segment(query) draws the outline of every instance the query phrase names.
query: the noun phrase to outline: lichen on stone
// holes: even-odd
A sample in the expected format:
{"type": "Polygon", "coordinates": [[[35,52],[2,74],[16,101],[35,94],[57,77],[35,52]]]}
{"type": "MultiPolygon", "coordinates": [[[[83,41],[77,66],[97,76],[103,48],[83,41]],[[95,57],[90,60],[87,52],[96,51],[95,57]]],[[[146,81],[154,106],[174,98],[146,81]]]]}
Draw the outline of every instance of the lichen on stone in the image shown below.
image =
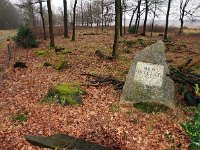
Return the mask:
{"type": "Polygon", "coordinates": [[[80,96],[81,95],[87,93],[83,90],[82,90],[78,84],[68,83],[62,83],[64,84],[60,84],[52,86],[49,90],[47,94],[43,99],[42,102],[54,103],[58,103],[64,106],[64,105],[68,105],[75,106],[83,104],[82,100],[80,96]]]}

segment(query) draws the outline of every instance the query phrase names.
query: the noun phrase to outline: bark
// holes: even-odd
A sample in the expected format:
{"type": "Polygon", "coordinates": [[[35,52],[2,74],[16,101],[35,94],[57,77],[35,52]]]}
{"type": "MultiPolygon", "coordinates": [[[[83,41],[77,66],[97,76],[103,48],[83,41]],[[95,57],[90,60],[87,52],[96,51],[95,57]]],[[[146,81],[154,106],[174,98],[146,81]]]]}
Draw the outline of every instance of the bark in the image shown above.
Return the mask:
{"type": "Polygon", "coordinates": [[[92,11],[92,7],[90,2],[90,25],[92,29],[93,24],[92,11]]]}
{"type": "Polygon", "coordinates": [[[102,0],[101,3],[102,7],[101,5],[102,9],[102,32],[104,28],[103,26],[104,22],[104,15],[103,10],[104,12],[104,8],[103,4],[104,6],[104,1],[102,0]]]}
{"type": "Polygon", "coordinates": [[[126,7],[125,0],[123,0],[124,12],[124,35],[126,35],[126,7]]]}
{"type": "Polygon", "coordinates": [[[165,32],[164,35],[164,40],[167,40],[168,36],[168,26],[169,20],[169,16],[171,5],[172,0],[168,0],[168,6],[166,18],[165,32]]]}
{"type": "Polygon", "coordinates": [[[55,46],[54,39],[53,23],[52,15],[51,2],[50,0],[49,0],[47,0],[48,13],[49,23],[49,27],[50,41],[50,46],[53,47],[55,46]]]}
{"type": "Polygon", "coordinates": [[[155,4],[153,15],[153,18],[151,26],[151,36],[152,38],[154,27],[154,23],[156,15],[157,5],[156,1],[155,4]]]}
{"type": "Polygon", "coordinates": [[[120,1],[120,36],[123,36],[123,8],[122,7],[121,0],[120,1]]]}
{"type": "Polygon", "coordinates": [[[148,4],[148,0],[145,0],[145,16],[143,28],[143,32],[142,35],[145,36],[146,36],[146,28],[148,15],[149,8],[148,4]]]}
{"type": "Polygon", "coordinates": [[[186,0],[184,4],[183,5],[183,0],[182,0],[180,6],[180,19],[179,17],[180,21],[181,25],[180,24],[179,34],[182,34],[183,33],[183,29],[184,21],[185,13],[186,11],[185,10],[190,0],[186,0]]]}
{"type": "Polygon", "coordinates": [[[75,41],[75,24],[76,20],[75,22],[76,18],[76,10],[77,0],[75,0],[73,11],[73,28],[72,41],[75,41]]]}
{"type": "Polygon", "coordinates": [[[121,8],[120,1],[122,0],[115,0],[115,15],[116,13],[115,18],[115,30],[114,41],[112,55],[114,58],[117,56],[118,46],[119,35],[120,21],[120,6],[121,8]]]}
{"type": "Polygon", "coordinates": [[[135,23],[135,32],[137,35],[139,26],[140,18],[140,12],[141,0],[138,0],[138,8],[137,15],[135,23]]]}
{"type": "Polygon", "coordinates": [[[69,37],[68,32],[68,18],[67,5],[67,0],[63,0],[64,12],[64,37],[67,38],[69,37]]]}
{"type": "Polygon", "coordinates": [[[133,19],[134,15],[137,10],[138,7],[137,6],[134,10],[133,8],[133,12],[130,20],[129,27],[130,29],[133,19]]]}
{"type": "Polygon", "coordinates": [[[47,39],[46,32],[45,22],[44,18],[43,9],[42,1],[41,0],[37,1],[39,2],[40,8],[40,13],[42,21],[43,31],[43,37],[45,41],[47,39]]]}
{"type": "Polygon", "coordinates": [[[81,1],[81,15],[82,27],[84,26],[84,22],[83,9],[83,4],[82,0],[81,1]]]}

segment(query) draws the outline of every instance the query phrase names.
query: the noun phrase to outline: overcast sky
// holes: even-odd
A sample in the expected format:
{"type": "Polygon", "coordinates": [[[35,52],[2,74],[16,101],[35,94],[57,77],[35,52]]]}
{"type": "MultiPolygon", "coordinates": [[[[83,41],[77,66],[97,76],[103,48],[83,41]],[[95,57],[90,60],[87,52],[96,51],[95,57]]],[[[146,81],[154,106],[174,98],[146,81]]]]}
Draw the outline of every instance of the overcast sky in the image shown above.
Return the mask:
{"type": "MultiPolygon", "coordinates": [[[[179,23],[179,8],[180,0],[173,0],[172,5],[172,7],[170,13],[170,19],[172,20],[176,20],[177,22],[175,23],[176,25],[178,21],[179,23]]],[[[63,0],[51,0],[52,2],[52,8],[54,12],[58,10],[58,6],[59,7],[63,8],[63,0]]],[[[166,6],[162,8],[162,10],[163,12],[159,12],[159,18],[158,16],[157,20],[165,20],[165,14],[163,13],[166,13],[167,9],[167,4],[166,6]]],[[[68,4],[68,6],[70,9],[73,4],[74,0],[67,0],[68,4]]],[[[196,3],[196,5],[200,3],[200,0],[191,0],[192,3],[196,3]]],[[[14,3],[15,3],[19,2],[19,0],[9,0],[14,3]]],[[[130,17],[128,14],[126,18],[129,19],[130,19],[130,17]]],[[[78,0],[78,4],[79,4],[81,0],[78,0]]],[[[82,0],[85,1],[91,1],[89,0],[82,0]]],[[[132,0],[128,0],[130,1],[132,0]]],[[[130,12],[129,14],[131,14],[130,12]]],[[[166,1],[167,3],[167,0],[166,1]]],[[[199,11],[200,13],[200,10],[199,11]]]]}

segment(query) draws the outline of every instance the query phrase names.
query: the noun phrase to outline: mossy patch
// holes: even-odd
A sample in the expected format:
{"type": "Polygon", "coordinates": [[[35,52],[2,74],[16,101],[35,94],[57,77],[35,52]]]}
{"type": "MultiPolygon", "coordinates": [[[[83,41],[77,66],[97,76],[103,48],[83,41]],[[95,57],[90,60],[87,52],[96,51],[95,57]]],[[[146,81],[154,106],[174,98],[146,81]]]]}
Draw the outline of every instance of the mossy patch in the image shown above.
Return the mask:
{"type": "Polygon", "coordinates": [[[45,67],[53,66],[52,65],[52,64],[48,62],[46,62],[42,65],[45,67]]]}
{"type": "Polygon", "coordinates": [[[39,50],[41,51],[37,51],[36,54],[38,56],[45,57],[50,55],[49,51],[43,50],[39,50]]]}
{"type": "Polygon", "coordinates": [[[161,112],[165,112],[170,109],[168,107],[161,104],[154,103],[144,102],[139,102],[141,103],[137,103],[133,104],[134,107],[141,110],[143,112],[147,113],[151,113],[156,112],[154,113],[161,112]]]}
{"type": "Polygon", "coordinates": [[[66,69],[70,68],[70,66],[68,62],[62,59],[58,59],[60,60],[56,60],[54,66],[55,69],[58,70],[66,69]]]}
{"type": "Polygon", "coordinates": [[[51,87],[48,92],[47,95],[43,98],[42,102],[54,103],[58,103],[64,106],[64,105],[68,105],[75,106],[81,104],[83,104],[82,100],[80,96],[81,95],[87,93],[83,90],[82,90],[78,84],[66,83],[62,83],[64,84],[59,84],[51,87]]]}
{"type": "Polygon", "coordinates": [[[61,53],[64,54],[68,54],[72,52],[70,49],[64,49],[64,51],[63,49],[61,53]]]}
{"type": "Polygon", "coordinates": [[[17,113],[12,115],[11,118],[11,119],[13,122],[17,122],[21,124],[24,124],[22,123],[27,121],[27,118],[28,112],[24,112],[18,111],[17,113]]]}

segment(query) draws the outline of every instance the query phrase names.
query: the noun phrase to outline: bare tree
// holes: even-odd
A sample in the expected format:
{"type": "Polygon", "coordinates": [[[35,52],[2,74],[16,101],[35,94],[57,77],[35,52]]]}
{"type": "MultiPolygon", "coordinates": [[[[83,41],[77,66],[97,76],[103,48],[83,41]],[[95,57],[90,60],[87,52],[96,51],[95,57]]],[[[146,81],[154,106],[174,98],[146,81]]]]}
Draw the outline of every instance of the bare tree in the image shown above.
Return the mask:
{"type": "Polygon", "coordinates": [[[120,6],[121,8],[120,1],[122,0],[115,0],[115,30],[114,41],[112,55],[115,59],[116,55],[117,57],[118,45],[119,36],[120,32],[119,34],[120,26],[120,6]]]}
{"type": "Polygon", "coordinates": [[[43,10],[43,6],[42,2],[44,2],[42,0],[38,0],[38,2],[40,6],[40,15],[42,20],[43,32],[43,37],[45,41],[47,39],[46,32],[45,22],[43,10]]]}
{"type": "Polygon", "coordinates": [[[122,5],[121,0],[120,1],[120,36],[123,36],[123,31],[122,33],[123,29],[123,9],[122,5]]]}
{"type": "Polygon", "coordinates": [[[104,18],[104,0],[101,0],[101,4],[102,12],[102,32],[103,30],[104,18]]]}
{"type": "Polygon", "coordinates": [[[200,7],[200,3],[199,5],[195,5],[194,3],[192,5],[192,2],[194,2],[196,1],[188,0],[180,0],[180,17],[179,15],[180,25],[179,34],[182,34],[183,32],[184,18],[187,17],[190,19],[193,18],[195,18],[195,13],[200,7]],[[188,6],[189,6],[190,3],[190,7],[189,8],[188,6]],[[187,11],[187,6],[188,8],[188,10],[187,11]]]}
{"type": "Polygon", "coordinates": [[[130,29],[133,19],[133,18],[138,8],[138,7],[137,5],[134,9],[133,7],[133,10],[130,21],[129,26],[130,29]]]}
{"type": "Polygon", "coordinates": [[[13,4],[6,0],[1,0],[0,3],[0,29],[10,29],[17,28],[19,26],[21,19],[19,11],[13,4]]]}
{"type": "Polygon", "coordinates": [[[73,13],[73,28],[72,41],[75,41],[75,26],[76,20],[75,22],[76,18],[76,12],[77,0],[75,0],[74,4],[73,13]]]}
{"type": "Polygon", "coordinates": [[[135,22],[135,32],[137,35],[138,31],[139,25],[141,13],[141,1],[143,0],[138,0],[138,6],[137,4],[138,9],[137,10],[137,14],[135,22]]]}
{"type": "Polygon", "coordinates": [[[146,36],[146,28],[148,16],[149,8],[149,0],[145,0],[145,17],[144,22],[142,35],[145,36],[146,36]]]}
{"type": "Polygon", "coordinates": [[[169,16],[171,5],[172,0],[168,0],[168,6],[166,18],[166,22],[164,36],[164,40],[167,40],[168,36],[168,28],[169,20],[169,16]]]}
{"type": "Polygon", "coordinates": [[[36,15],[35,11],[36,13],[36,9],[34,5],[34,4],[38,3],[32,0],[20,0],[20,4],[16,4],[22,11],[23,9],[23,13],[26,24],[32,29],[34,29],[36,26],[36,15]]]}
{"type": "Polygon", "coordinates": [[[49,27],[50,41],[50,46],[53,47],[55,46],[54,39],[53,23],[52,14],[51,4],[51,0],[47,0],[48,13],[49,23],[49,27]]]}
{"type": "Polygon", "coordinates": [[[68,31],[68,18],[67,5],[67,0],[63,0],[64,14],[64,36],[65,38],[69,38],[68,31]]]}

